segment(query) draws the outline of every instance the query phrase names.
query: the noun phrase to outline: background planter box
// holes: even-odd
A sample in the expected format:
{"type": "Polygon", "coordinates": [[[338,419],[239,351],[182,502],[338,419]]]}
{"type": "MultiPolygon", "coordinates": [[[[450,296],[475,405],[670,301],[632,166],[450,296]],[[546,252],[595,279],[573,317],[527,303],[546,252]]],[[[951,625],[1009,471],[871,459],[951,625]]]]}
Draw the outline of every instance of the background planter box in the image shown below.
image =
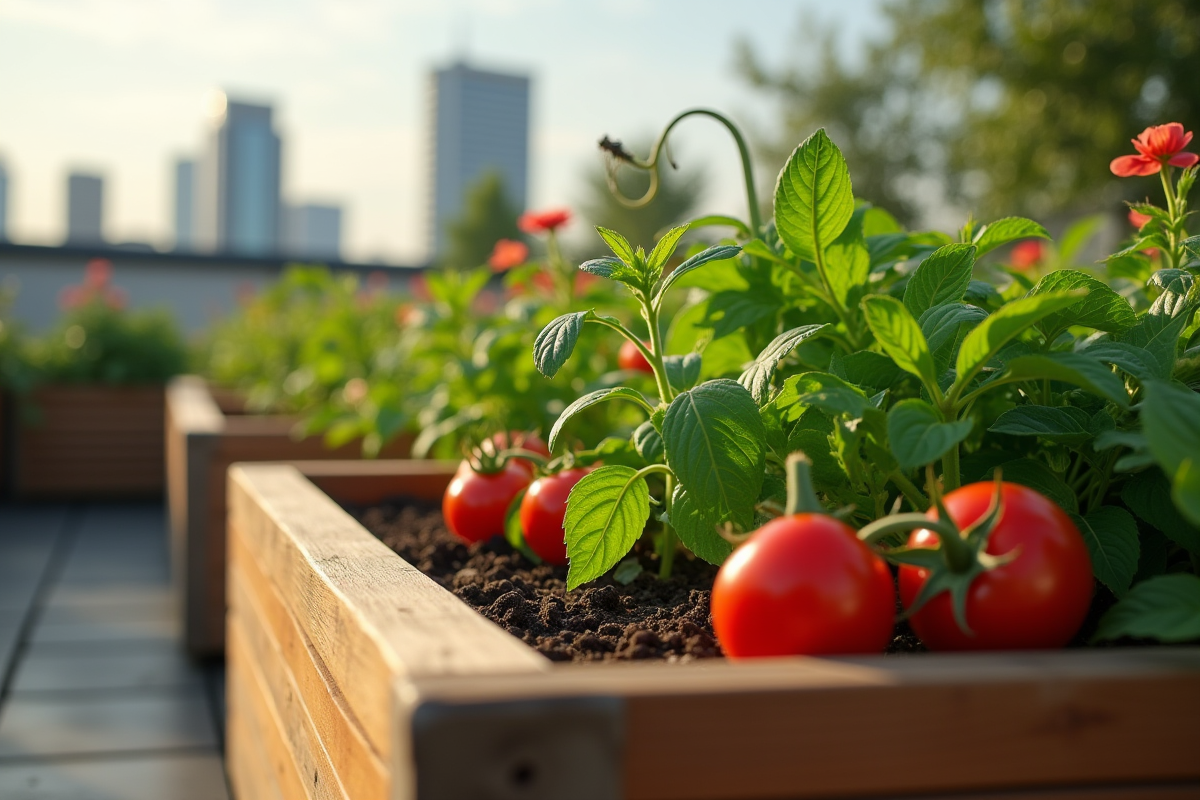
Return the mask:
{"type": "Polygon", "coordinates": [[[12,438],[9,477],[14,495],[27,498],[126,497],[161,495],[165,479],[163,460],[164,434],[164,387],[156,386],[57,385],[41,387],[25,397],[15,398],[10,431],[12,438]]]}
{"type": "MultiPolygon", "coordinates": [[[[174,379],[167,388],[166,439],[167,498],[171,543],[173,580],[182,617],[185,645],[192,656],[220,656],[225,644],[226,470],[233,462],[286,461],[301,459],[350,459],[361,457],[361,443],[356,441],[335,449],[328,448],[319,436],[294,439],[295,417],[276,415],[242,414],[241,398],[231,393],[213,389],[202,379],[191,375],[174,379]]],[[[411,438],[403,437],[384,449],[384,457],[406,457],[411,447],[411,438]]]]}
{"type": "Polygon", "coordinates": [[[738,798],[880,797],[1097,798],[1180,798],[1200,793],[1200,759],[1195,756],[1195,727],[1200,715],[1200,647],[1011,654],[769,659],[748,663],[553,665],[413,569],[339,508],[329,495],[362,502],[400,494],[433,499],[449,479],[451,467],[409,462],[327,464],[239,465],[230,470],[228,715],[227,758],[237,798],[350,798],[356,800],[465,798],[727,800],[738,798]]]}

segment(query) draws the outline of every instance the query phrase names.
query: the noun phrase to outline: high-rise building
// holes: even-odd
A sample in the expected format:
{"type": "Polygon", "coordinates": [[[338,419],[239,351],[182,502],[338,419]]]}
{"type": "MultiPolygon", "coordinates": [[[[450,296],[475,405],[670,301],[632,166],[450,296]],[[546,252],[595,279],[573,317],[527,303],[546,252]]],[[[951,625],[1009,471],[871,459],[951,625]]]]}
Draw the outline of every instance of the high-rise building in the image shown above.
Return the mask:
{"type": "Polygon", "coordinates": [[[78,173],[71,173],[68,177],[67,220],[67,244],[84,245],[98,244],[103,242],[103,205],[104,181],[101,176],[78,173]]]}
{"type": "Polygon", "coordinates": [[[196,243],[195,216],[196,215],[195,202],[196,189],[195,184],[196,161],[188,159],[178,159],[174,167],[174,184],[175,188],[174,211],[175,250],[184,252],[194,250],[196,243]]]}
{"type": "Polygon", "coordinates": [[[459,62],[433,73],[430,84],[431,158],[428,242],[431,257],[444,248],[447,222],[461,214],[467,189],[489,171],[495,171],[502,177],[509,201],[518,209],[525,209],[528,171],[530,94],[530,80],[527,76],[481,71],[459,62]]]}
{"type": "Polygon", "coordinates": [[[212,124],[205,152],[196,176],[196,244],[201,249],[245,255],[271,255],[279,250],[280,218],[281,140],[272,127],[272,107],[229,100],[223,93],[215,97],[212,111],[212,124]]]}
{"type": "Polygon", "coordinates": [[[0,241],[4,241],[8,239],[8,184],[9,184],[7,172],[4,162],[0,160],[0,241]]]}
{"type": "Polygon", "coordinates": [[[312,204],[284,206],[283,249],[288,256],[328,260],[340,260],[342,210],[340,206],[312,204]]]}

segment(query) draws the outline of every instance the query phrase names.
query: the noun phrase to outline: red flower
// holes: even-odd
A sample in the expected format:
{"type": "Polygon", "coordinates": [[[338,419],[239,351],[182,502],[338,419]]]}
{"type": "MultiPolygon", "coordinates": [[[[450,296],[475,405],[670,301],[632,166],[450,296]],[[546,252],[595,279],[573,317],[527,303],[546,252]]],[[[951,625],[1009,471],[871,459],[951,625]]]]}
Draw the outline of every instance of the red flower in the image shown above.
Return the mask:
{"type": "Polygon", "coordinates": [[[1141,213],[1134,209],[1130,209],[1128,216],[1129,221],[1133,226],[1139,230],[1152,220],[1152,216],[1141,213]]]}
{"type": "Polygon", "coordinates": [[[111,279],[112,271],[112,265],[109,260],[97,258],[88,261],[85,267],[85,285],[90,288],[95,289],[99,289],[107,285],[111,279]]]}
{"type": "Polygon", "coordinates": [[[1181,123],[1172,122],[1164,125],[1148,127],[1132,142],[1139,155],[1120,156],[1111,162],[1110,169],[1117,176],[1124,177],[1152,175],[1159,172],[1164,164],[1181,167],[1189,167],[1200,161],[1200,155],[1182,151],[1192,139],[1193,132],[1185,132],[1181,123]]]}
{"type": "Polygon", "coordinates": [[[525,263],[528,256],[528,248],[523,242],[505,239],[497,241],[488,262],[494,272],[502,272],[525,263]]]}
{"type": "Polygon", "coordinates": [[[1028,270],[1041,262],[1044,256],[1044,245],[1039,239],[1022,241],[1011,250],[1010,258],[1012,267],[1019,270],[1028,270]]]}
{"type": "Polygon", "coordinates": [[[412,297],[418,301],[426,303],[432,301],[432,295],[429,289],[428,283],[424,274],[418,274],[409,279],[408,286],[408,290],[412,297]]]}
{"type": "Polygon", "coordinates": [[[526,212],[519,218],[518,226],[523,232],[532,235],[553,231],[568,223],[572,216],[570,209],[560,208],[537,212],[526,212]]]}

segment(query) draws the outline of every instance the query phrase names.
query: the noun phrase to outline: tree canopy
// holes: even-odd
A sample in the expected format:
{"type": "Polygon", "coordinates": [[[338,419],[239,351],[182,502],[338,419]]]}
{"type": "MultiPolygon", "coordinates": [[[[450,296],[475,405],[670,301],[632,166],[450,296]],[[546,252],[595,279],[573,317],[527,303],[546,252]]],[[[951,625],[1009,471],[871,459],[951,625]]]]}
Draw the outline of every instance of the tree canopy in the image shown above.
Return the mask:
{"type": "Polygon", "coordinates": [[[447,224],[447,250],[438,260],[440,265],[465,269],[473,268],[486,263],[496,242],[501,239],[519,240],[523,238],[517,226],[519,211],[508,198],[502,177],[498,172],[488,171],[467,190],[462,213],[447,224]]]}

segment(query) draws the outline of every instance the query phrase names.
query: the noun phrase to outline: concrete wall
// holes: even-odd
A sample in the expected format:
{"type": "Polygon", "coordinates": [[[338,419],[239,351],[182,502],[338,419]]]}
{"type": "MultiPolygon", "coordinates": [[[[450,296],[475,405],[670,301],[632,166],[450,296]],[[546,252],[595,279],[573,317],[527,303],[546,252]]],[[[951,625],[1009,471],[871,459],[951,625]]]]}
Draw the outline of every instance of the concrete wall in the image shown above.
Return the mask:
{"type": "MultiPolygon", "coordinates": [[[[50,327],[60,315],[59,296],[65,287],[82,283],[85,264],[94,257],[108,258],[113,264],[113,284],[127,292],[130,309],[164,308],[170,311],[186,334],[194,334],[236,307],[238,295],[248,288],[257,291],[277,279],[287,262],[276,259],[265,259],[130,252],[105,248],[56,248],[0,243],[0,287],[17,290],[12,316],[34,333],[50,327]]],[[[421,268],[338,263],[330,266],[336,272],[352,272],[363,277],[377,271],[389,276],[389,288],[400,292],[421,268]]]]}

